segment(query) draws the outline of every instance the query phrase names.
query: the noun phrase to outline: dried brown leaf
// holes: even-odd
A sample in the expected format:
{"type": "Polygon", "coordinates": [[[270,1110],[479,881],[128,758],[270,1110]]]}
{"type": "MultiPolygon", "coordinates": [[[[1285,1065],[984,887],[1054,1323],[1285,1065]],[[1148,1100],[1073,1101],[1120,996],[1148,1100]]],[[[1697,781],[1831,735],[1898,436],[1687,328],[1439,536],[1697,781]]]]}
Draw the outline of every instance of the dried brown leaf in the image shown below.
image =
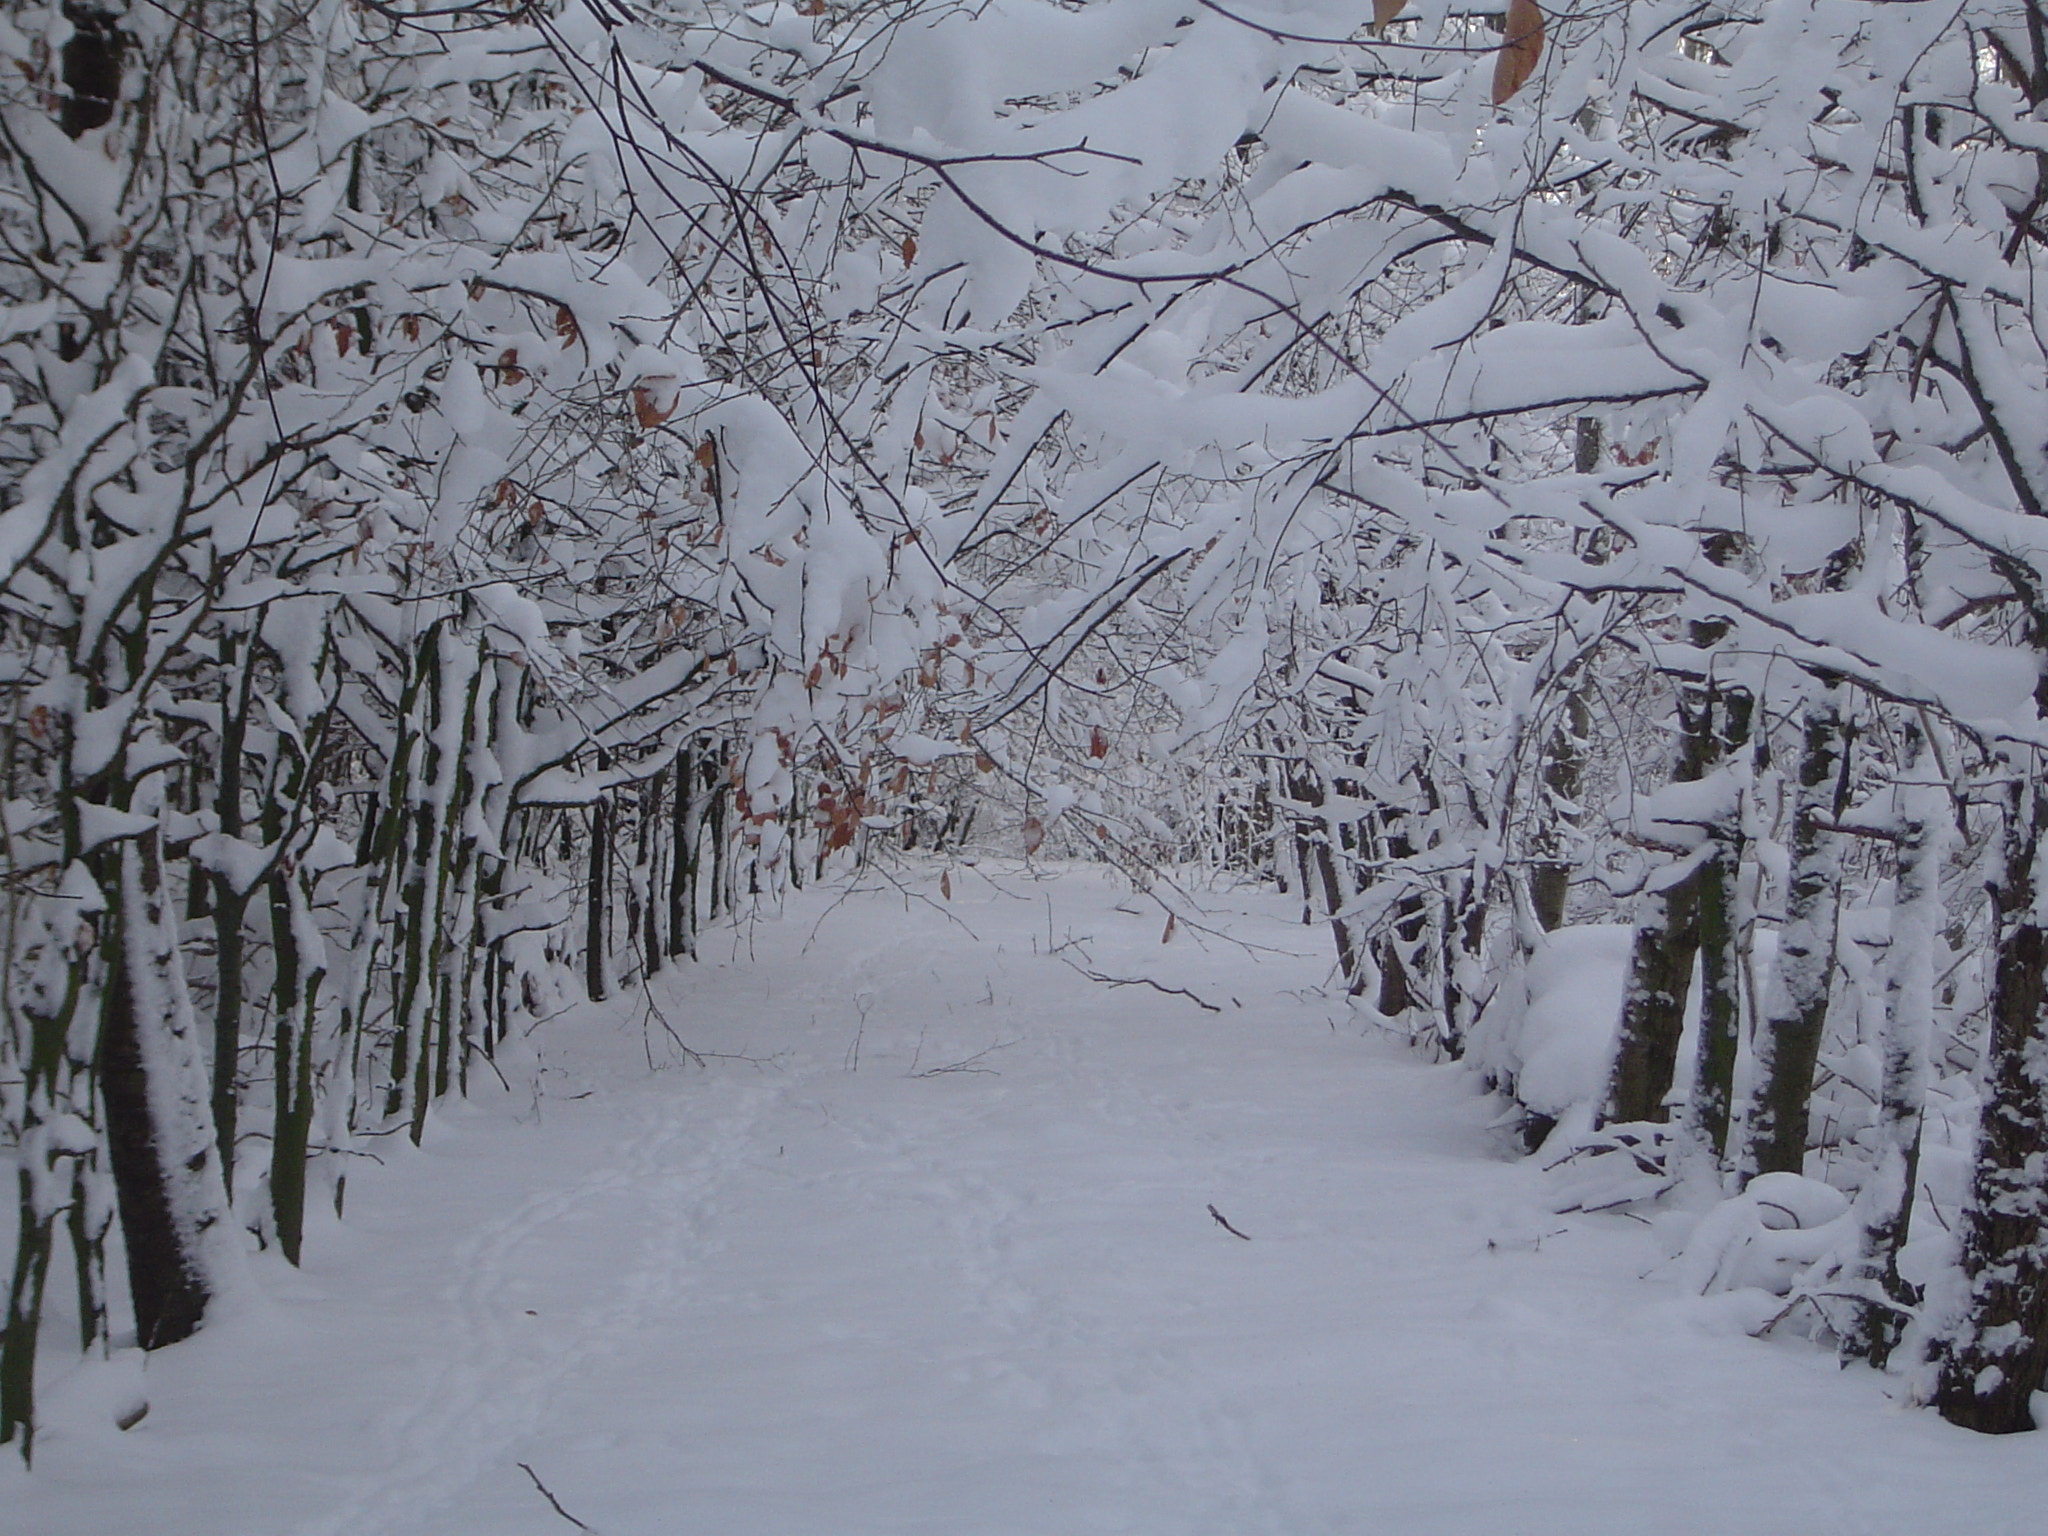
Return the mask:
{"type": "Polygon", "coordinates": [[[671,378],[647,379],[633,387],[632,396],[636,422],[642,429],[651,429],[665,422],[674,412],[676,403],[675,380],[671,378]]]}
{"type": "Polygon", "coordinates": [[[1543,51],[1545,22],[1543,12],[1534,0],[1509,0],[1504,29],[1504,40],[1497,55],[1492,87],[1492,103],[1497,106],[1504,104],[1520,91],[1535,71],[1543,51]]]}

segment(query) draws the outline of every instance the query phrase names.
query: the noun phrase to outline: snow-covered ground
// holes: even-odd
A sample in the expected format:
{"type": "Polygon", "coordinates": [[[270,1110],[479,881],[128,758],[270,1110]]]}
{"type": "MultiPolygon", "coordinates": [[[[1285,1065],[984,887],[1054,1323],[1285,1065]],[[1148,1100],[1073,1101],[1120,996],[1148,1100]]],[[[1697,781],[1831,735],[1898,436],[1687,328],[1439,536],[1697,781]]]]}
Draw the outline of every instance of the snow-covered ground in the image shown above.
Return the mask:
{"type": "Polygon", "coordinates": [[[784,916],[712,938],[702,963],[657,981],[650,999],[706,1065],[687,1065],[641,994],[543,1030],[500,1088],[438,1112],[423,1150],[395,1145],[349,1178],[346,1221],[314,1228],[303,1272],[259,1262],[253,1298],[190,1344],[91,1370],[58,1387],[35,1474],[0,1469],[0,1531],[10,1536],[562,1536],[574,1529],[535,1484],[601,1536],[970,1536],[1630,1533],[2038,1532],[2048,1518],[2048,1436],[1975,1439],[1889,1397],[1889,1382],[1798,1339],[1751,1340],[1752,1303],[1679,1291],[1661,1231],[1621,1217],[1551,1216],[1541,1174],[1516,1160],[1470,1076],[1359,1034],[1323,994],[1327,942],[1270,893],[1204,893],[1226,938],[1183,923],[1164,945],[1160,911],[1100,870],[953,869],[946,900],[935,870],[792,897],[784,916]],[[1211,1003],[1088,979],[1081,971],[1184,987],[1211,1003]],[[125,1434],[111,1420],[139,1388],[151,1411],[125,1434]]]}

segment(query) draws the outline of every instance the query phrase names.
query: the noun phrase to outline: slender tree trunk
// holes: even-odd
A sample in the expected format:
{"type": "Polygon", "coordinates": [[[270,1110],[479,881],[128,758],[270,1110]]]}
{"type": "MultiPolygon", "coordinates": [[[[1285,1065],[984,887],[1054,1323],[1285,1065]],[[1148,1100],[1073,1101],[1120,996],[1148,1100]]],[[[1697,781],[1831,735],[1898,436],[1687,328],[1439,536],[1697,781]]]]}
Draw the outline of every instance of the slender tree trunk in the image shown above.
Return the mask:
{"type": "Polygon", "coordinates": [[[697,762],[691,746],[686,745],[680,750],[675,770],[671,838],[673,846],[669,885],[668,952],[671,957],[684,957],[692,952],[697,918],[697,762]]]}
{"type": "Polygon", "coordinates": [[[0,1347],[0,1445],[21,1438],[25,1459],[33,1452],[35,1366],[49,1262],[51,1257],[55,1216],[38,1197],[37,1180],[26,1159],[40,1149],[31,1148],[18,1162],[17,1189],[20,1220],[10,1281],[4,1347],[0,1347]]]}
{"type": "Polygon", "coordinates": [[[1840,682],[1831,679],[1807,702],[1785,917],[1758,1040],[1757,1085],[1750,1109],[1742,1171],[1745,1178],[1762,1172],[1803,1172],[1811,1095],[1828,1013],[1841,875],[1837,835],[1823,829],[1824,821],[1838,812],[1846,761],[1840,682]]]}
{"type": "MultiPolygon", "coordinates": [[[[1376,1010],[1390,1019],[1424,1004],[1424,990],[1413,975],[1415,957],[1419,956],[1430,926],[1427,904],[1422,894],[1411,887],[1394,901],[1391,920],[1381,935],[1376,949],[1380,980],[1376,1010]]],[[[1381,831],[1386,856],[1393,861],[1414,857],[1414,845],[1405,834],[1391,830],[1392,817],[1383,812],[1381,831]]]]}
{"type": "Polygon", "coordinates": [[[1441,1038],[1446,1053],[1452,1060],[1463,1057],[1467,1037],[1485,999],[1477,986],[1482,977],[1486,910],[1483,873],[1478,868],[1450,875],[1451,891],[1442,901],[1440,961],[1442,969],[1443,1017],[1441,1038]]]}
{"type": "Polygon", "coordinates": [[[1593,719],[1581,691],[1575,690],[1566,697],[1565,716],[1553,732],[1545,748],[1541,779],[1545,802],[1540,852],[1529,869],[1529,898],[1539,925],[1547,933],[1563,926],[1568,904],[1572,863],[1566,856],[1566,827],[1577,824],[1593,719]]]}
{"type": "MultiPolygon", "coordinates": [[[[1623,997],[1615,1060],[1611,1070],[1603,1118],[1609,1122],[1662,1121],[1669,1117],[1665,1102],[1674,1082],[1686,1004],[1700,943],[1700,896],[1703,867],[1714,858],[1711,843],[1689,868],[1647,893],[1638,916],[1623,997]]],[[[1720,757],[1711,690],[1688,688],[1680,693],[1681,748],[1673,776],[1675,782],[1698,782],[1720,757]]]]}
{"type": "Polygon", "coordinates": [[[1346,872],[1339,828],[1324,811],[1329,798],[1323,781],[1313,768],[1303,763],[1293,777],[1293,799],[1317,813],[1303,818],[1300,833],[1305,871],[1313,876],[1312,882],[1305,881],[1304,897],[1311,889],[1319,892],[1323,917],[1328,921],[1335,945],[1340,972],[1349,994],[1357,995],[1365,985],[1364,961],[1351,919],[1345,915],[1353,893],[1346,872]]]}
{"type": "Polygon", "coordinates": [[[710,846],[709,888],[706,919],[713,920],[732,906],[729,842],[727,826],[730,789],[728,752],[722,747],[707,760],[706,769],[708,801],[703,836],[710,846]]]}
{"type": "MultiPolygon", "coordinates": [[[[1711,828],[1712,850],[1699,872],[1697,905],[1701,1004],[1697,1062],[1691,1110],[1692,1126],[1720,1158],[1726,1154],[1732,1113],[1735,1071],[1741,1035],[1744,948],[1748,922],[1741,891],[1741,871],[1744,848],[1741,782],[1737,781],[1725,824],[1711,828]]],[[[1722,751],[1732,758],[1748,743],[1754,700],[1745,692],[1716,690],[1714,700],[1722,751]]]]}
{"type": "Polygon", "coordinates": [[[273,1045],[273,1119],[269,1181],[273,1223],[282,1253],[292,1265],[300,1263],[303,1237],[307,1166],[314,1113],[313,1048],[319,988],[325,968],[318,961],[320,936],[307,917],[297,892],[290,886],[296,875],[283,870],[272,877],[271,907],[276,965],[273,999],[276,1016],[273,1045]]]}
{"type": "Polygon", "coordinates": [[[1935,765],[1915,726],[1907,735],[1915,745],[1901,792],[1901,827],[1886,973],[1886,1012],[1877,1163],[1858,1198],[1863,1223],[1857,1278],[1868,1294],[1844,1343],[1845,1351],[1882,1368],[1899,1340],[1909,1307],[1918,1297],[1899,1275],[1896,1258],[1908,1235],[1920,1154],[1928,1053],[1934,1019],[1935,953],[1943,917],[1939,882],[1947,850],[1947,795],[1934,776],[1935,765]]]}
{"type": "Polygon", "coordinates": [[[666,957],[662,931],[660,894],[665,886],[664,849],[674,856],[665,836],[667,818],[663,815],[668,770],[662,769],[642,789],[639,805],[638,842],[641,854],[640,933],[644,975],[651,976],[661,971],[666,957]]]}
{"type": "MultiPolygon", "coordinates": [[[[95,1214],[106,1202],[95,1198],[95,1183],[100,1179],[98,1138],[90,1127],[92,1093],[85,1063],[76,1061],[67,1047],[77,1014],[86,996],[84,957],[74,951],[45,1010],[24,1009],[19,1016],[28,1029],[21,1087],[22,1132],[15,1148],[17,1212],[16,1245],[0,1348],[0,1445],[18,1440],[25,1462],[32,1459],[35,1423],[35,1367],[48,1272],[60,1217],[70,1237],[79,1291],[81,1349],[88,1349],[106,1335],[107,1321],[102,1279],[107,1218],[95,1214]],[[68,1207],[53,1197],[68,1185],[68,1207]]],[[[73,931],[81,920],[80,902],[62,901],[62,924],[73,931]]],[[[58,934],[44,927],[45,939],[56,940],[58,934]]],[[[24,917],[17,907],[9,917],[24,917]]]]}
{"type": "MultiPolygon", "coordinates": [[[[227,874],[213,876],[216,984],[212,1063],[212,1106],[225,1186],[233,1190],[238,1101],[238,1073],[244,994],[244,929],[248,899],[227,874]]],[[[222,687],[223,722],[219,748],[219,783],[214,805],[222,835],[239,838],[242,832],[242,759],[255,672],[252,643],[244,645],[240,673],[230,672],[222,687]]],[[[231,669],[237,657],[233,636],[222,636],[220,651],[223,669],[231,669]]]]}
{"type": "Polygon", "coordinates": [[[609,796],[601,793],[592,808],[590,816],[590,836],[586,900],[585,979],[586,993],[592,1001],[603,1001],[608,995],[606,968],[606,925],[609,879],[609,852],[611,837],[609,796]]]}

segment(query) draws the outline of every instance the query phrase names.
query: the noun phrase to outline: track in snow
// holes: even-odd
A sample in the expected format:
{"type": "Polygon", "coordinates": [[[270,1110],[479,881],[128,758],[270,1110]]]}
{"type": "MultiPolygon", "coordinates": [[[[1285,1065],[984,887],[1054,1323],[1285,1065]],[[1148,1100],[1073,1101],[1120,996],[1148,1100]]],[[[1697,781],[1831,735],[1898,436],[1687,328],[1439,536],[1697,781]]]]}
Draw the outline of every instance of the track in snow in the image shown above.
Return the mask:
{"type": "Polygon", "coordinates": [[[1797,1343],[1752,1343],[1725,1306],[1680,1296],[1657,1277],[1658,1235],[1617,1219],[1549,1218],[1535,1174],[1508,1159],[1468,1078],[1358,1035],[1323,996],[1323,936],[1290,924],[1285,901],[1246,892],[1213,898],[1238,945],[1183,928],[1162,946],[1160,914],[1094,869],[1048,879],[955,870],[950,904],[919,874],[916,894],[805,892],[785,916],[712,941],[702,962],[655,983],[655,997],[694,1047],[719,1054],[703,1071],[677,1061],[634,1000],[540,1037],[539,1090],[440,1114],[424,1149],[352,1178],[349,1221],[313,1233],[306,1272],[264,1271],[266,1301],[148,1364],[149,1419],[125,1436],[94,1418],[91,1382],[79,1383],[32,1480],[0,1473],[0,1533],[13,1536],[565,1536],[521,1462],[601,1536],[981,1536],[1689,1532],[2035,1531],[2048,1461],[2039,1437],[1978,1441],[1889,1402],[1884,1383],[1797,1343]],[[1219,1005],[1086,981],[1068,961],[1117,977],[1152,976],[1219,1005]],[[1210,1203],[1252,1236],[1242,1243],[1211,1221],[1210,1203]]]}

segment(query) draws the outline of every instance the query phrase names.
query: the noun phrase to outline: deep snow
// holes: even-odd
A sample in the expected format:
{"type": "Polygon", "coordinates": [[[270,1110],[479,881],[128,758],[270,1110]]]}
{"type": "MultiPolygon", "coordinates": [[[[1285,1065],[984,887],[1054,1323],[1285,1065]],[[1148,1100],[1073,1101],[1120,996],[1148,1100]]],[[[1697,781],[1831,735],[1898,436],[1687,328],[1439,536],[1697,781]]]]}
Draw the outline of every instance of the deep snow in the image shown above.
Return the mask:
{"type": "Polygon", "coordinates": [[[562,1536],[572,1531],[519,1464],[601,1536],[980,1536],[1517,1533],[2037,1532],[2048,1517],[2048,1436],[1976,1439],[1891,1399],[1898,1386],[1796,1338],[1751,1340],[1761,1293],[1695,1298],[1679,1289],[1667,1222],[1549,1214],[1543,1174],[1519,1161],[1470,1074],[1360,1033],[1324,993],[1327,941],[1269,892],[1202,893],[1228,940],[1186,922],[1162,945],[1162,913],[1106,871],[954,867],[948,901],[932,868],[791,897],[783,915],[709,937],[702,962],[655,981],[650,996],[706,1064],[684,1062],[640,994],[547,1026],[493,1088],[436,1113],[423,1150],[393,1144],[351,1173],[346,1221],[314,1226],[303,1272],[259,1260],[255,1295],[191,1343],[56,1381],[36,1472],[0,1469],[0,1531],[16,1536],[562,1536]],[[1212,1004],[1089,980],[1077,968],[1188,988],[1212,1004]],[[151,1412],[126,1434],[110,1422],[139,1387],[151,1412]]]}

